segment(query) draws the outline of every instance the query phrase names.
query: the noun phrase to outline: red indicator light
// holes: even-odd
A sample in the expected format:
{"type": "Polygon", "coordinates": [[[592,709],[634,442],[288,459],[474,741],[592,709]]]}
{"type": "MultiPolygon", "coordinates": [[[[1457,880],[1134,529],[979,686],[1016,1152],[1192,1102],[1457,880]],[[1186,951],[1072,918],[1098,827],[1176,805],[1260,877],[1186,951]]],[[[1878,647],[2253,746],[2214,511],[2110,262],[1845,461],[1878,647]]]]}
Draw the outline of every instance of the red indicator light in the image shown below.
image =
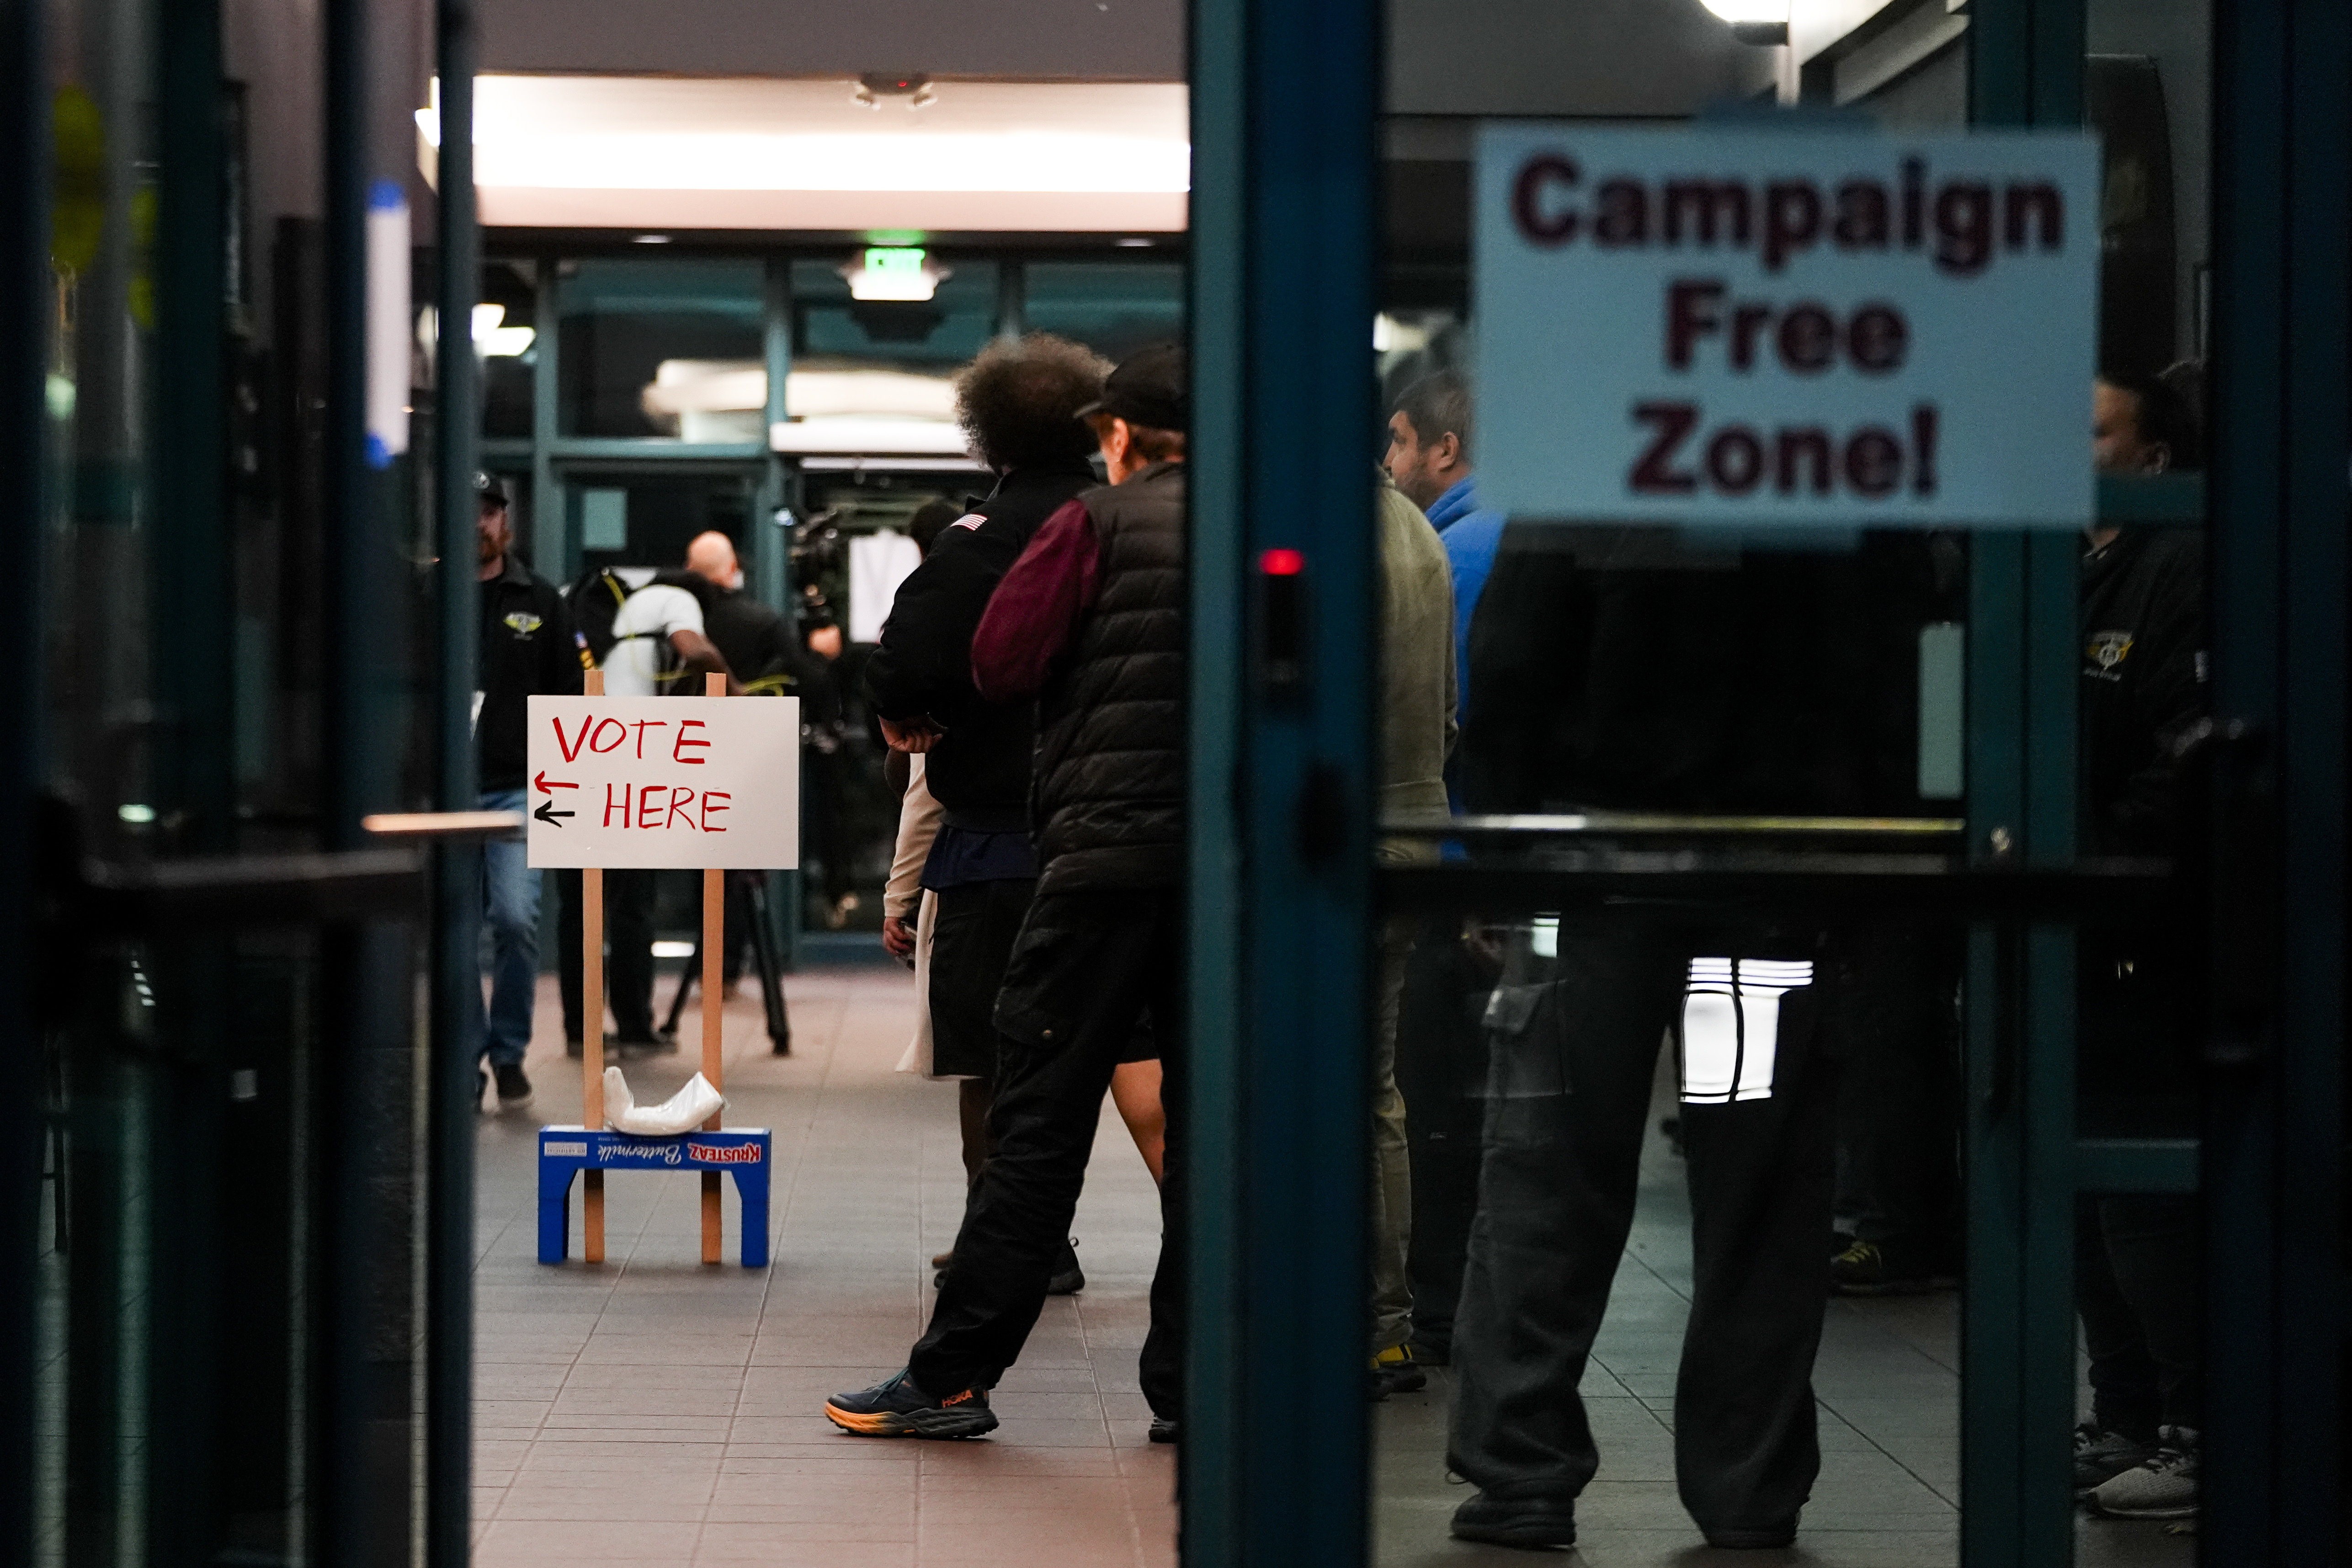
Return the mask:
{"type": "Polygon", "coordinates": [[[1276,548],[1265,550],[1260,557],[1259,567],[1262,573],[1269,576],[1286,577],[1302,575],[1307,565],[1304,553],[1295,549],[1276,548]]]}

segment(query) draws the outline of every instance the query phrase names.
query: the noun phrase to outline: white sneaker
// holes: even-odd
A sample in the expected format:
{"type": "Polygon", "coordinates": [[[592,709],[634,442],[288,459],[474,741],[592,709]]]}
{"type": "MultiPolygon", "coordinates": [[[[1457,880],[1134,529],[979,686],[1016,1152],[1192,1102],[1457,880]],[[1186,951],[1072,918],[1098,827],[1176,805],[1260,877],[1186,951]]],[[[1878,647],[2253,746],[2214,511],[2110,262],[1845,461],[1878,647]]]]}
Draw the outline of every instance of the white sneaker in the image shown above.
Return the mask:
{"type": "Polygon", "coordinates": [[[2192,1518],[2198,1513],[2198,1433],[2194,1428],[2168,1426],[2159,1428],[2158,1449],[2143,1463],[2105,1482],[2090,1493],[2089,1503],[2093,1513],[2116,1519],[2171,1520],[2192,1518]]]}
{"type": "Polygon", "coordinates": [[[2151,1456],[2148,1448],[2119,1432],[2099,1427],[2094,1421],[2085,1421],[2076,1427],[2074,1436],[2074,1483],[2076,1500],[2086,1500],[2094,1490],[2115,1477],[2138,1467],[2151,1456]]]}

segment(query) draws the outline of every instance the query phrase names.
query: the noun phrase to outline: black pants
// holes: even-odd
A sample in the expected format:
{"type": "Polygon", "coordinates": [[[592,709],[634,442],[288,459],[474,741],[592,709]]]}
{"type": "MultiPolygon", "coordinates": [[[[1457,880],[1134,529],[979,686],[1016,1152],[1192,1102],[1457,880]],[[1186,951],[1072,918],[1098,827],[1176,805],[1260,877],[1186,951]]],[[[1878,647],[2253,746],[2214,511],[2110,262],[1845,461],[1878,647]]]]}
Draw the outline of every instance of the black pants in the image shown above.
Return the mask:
{"type": "MultiPolygon", "coordinates": [[[[1498,996],[1482,1187],[1453,1347],[1458,1381],[1448,1464],[1491,1496],[1571,1500],[1593,1477],[1600,1458],[1578,1390],[1630,1229],[1657,1051],[1664,1030],[1677,1019],[1693,954],[1811,957],[1810,946],[1735,939],[1698,946],[1622,915],[1592,925],[1563,922],[1548,980],[1498,996]]],[[[1780,998],[1776,1064],[1766,1097],[1682,1108],[1694,1228],[1695,1286],[1675,1397],[1676,1470],[1683,1505],[1707,1532],[1782,1528],[1806,1501],[1821,1463],[1811,1374],[1823,1322],[1833,1176],[1834,1072],[1815,1038],[1813,987],[1780,998]]]]}
{"type": "MultiPolygon", "coordinates": [[[[652,1038],[653,945],[657,871],[607,869],[603,873],[606,947],[605,988],[616,1030],[622,1038],[641,1040],[652,1038]]],[[[582,873],[559,870],[559,971],[567,1040],[584,1038],[581,999],[583,967],[582,873]]]]}
{"type": "Polygon", "coordinates": [[[2200,1351],[2200,1257],[2193,1198],[2173,1195],[2084,1197],[2077,1203],[2077,1304],[2084,1328],[2095,1424],[2146,1444],[2155,1442],[2158,1424],[2202,1427],[2200,1351]]]}
{"type": "Polygon", "coordinates": [[[1854,1218],[1858,1238],[1875,1243],[1895,1242],[1936,1265],[1957,1262],[1961,1249],[1958,1154],[1960,1122],[1957,990],[1963,938],[1958,933],[1895,925],[1843,935],[1823,1021],[1835,1033],[1843,1067],[1839,1119],[1840,1175],[1838,1213],[1854,1218]]]}
{"type": "Polygon", "coordinates": [[[1163,1240],[1150,1297],[1152,1322],[1139,1357],[1140,1385],[1156,1415],[1181,1414],[1183,1219],[1182,923],[1178,889],[1047,894],[1034,902],[1013,952],[997,1008],[1000,1068],[990,1119],[991,1154],[974,1187],[929,1329],[913,1349],[909,1367],[917,1386],[937,1393],[992,1385],[1016,1359],[1043,1307],[1051,1270],[1066,1241],[1112,1074],[1147,1011],[1161,1043],[1168,1125],[1162,1188],[1163,1240]]]}
{"type": "Polygon", "coordinates": [[[933,924],[929,990],[935,1073],[992,1080],[997,1072],[998,1042],[994,1020],[995,1006],[1037,884],[1034,878],[975,883],[932,892],[939,902],[933,924]]]}
{"type": "Polygon", "coordinates": [[[1416,935],[1401,999],[1395,1073],[1408,1112],[1407,1131],[1412,1196],[1412,1224],[1407,1269],[1413,1303],[1414,1343],[1437,1351],[1450,1343],[1476,1206],[1488,1049],[1480,1019],[1496,976],[1462,939],[1462,921],[1450,915],[1431,920],[1416,935]]]}

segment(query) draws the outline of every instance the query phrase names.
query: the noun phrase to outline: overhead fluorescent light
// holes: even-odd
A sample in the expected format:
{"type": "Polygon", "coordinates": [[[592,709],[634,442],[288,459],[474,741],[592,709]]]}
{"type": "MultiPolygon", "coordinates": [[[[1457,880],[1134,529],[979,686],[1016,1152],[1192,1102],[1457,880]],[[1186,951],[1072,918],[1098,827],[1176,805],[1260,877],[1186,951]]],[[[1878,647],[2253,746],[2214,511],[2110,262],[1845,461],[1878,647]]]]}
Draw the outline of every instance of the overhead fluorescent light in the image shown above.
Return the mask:
{"type": "Polygon", "coordinates": [[[480,303],[473,308],[470,325],[471,336],[478,352],[485,357],[517,357],[528,351],[535,340],[535,329],[528,326],[507,327],[503,325],[505,306],[495,303],[480,303]]]}

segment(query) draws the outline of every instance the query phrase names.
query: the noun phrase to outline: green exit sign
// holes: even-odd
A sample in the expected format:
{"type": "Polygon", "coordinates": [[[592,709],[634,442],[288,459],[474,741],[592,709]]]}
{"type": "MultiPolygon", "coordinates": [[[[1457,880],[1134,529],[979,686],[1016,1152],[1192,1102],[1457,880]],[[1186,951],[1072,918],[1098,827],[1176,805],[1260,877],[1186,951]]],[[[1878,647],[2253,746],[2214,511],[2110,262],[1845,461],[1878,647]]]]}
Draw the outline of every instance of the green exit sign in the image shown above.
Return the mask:
{"type": "Polygon", "coordinates": [[[870,247],[865,251],[865,268],[877,279],[900,280],[919,277],[923,273],[926,251],[919,247],[870,247]]]}

